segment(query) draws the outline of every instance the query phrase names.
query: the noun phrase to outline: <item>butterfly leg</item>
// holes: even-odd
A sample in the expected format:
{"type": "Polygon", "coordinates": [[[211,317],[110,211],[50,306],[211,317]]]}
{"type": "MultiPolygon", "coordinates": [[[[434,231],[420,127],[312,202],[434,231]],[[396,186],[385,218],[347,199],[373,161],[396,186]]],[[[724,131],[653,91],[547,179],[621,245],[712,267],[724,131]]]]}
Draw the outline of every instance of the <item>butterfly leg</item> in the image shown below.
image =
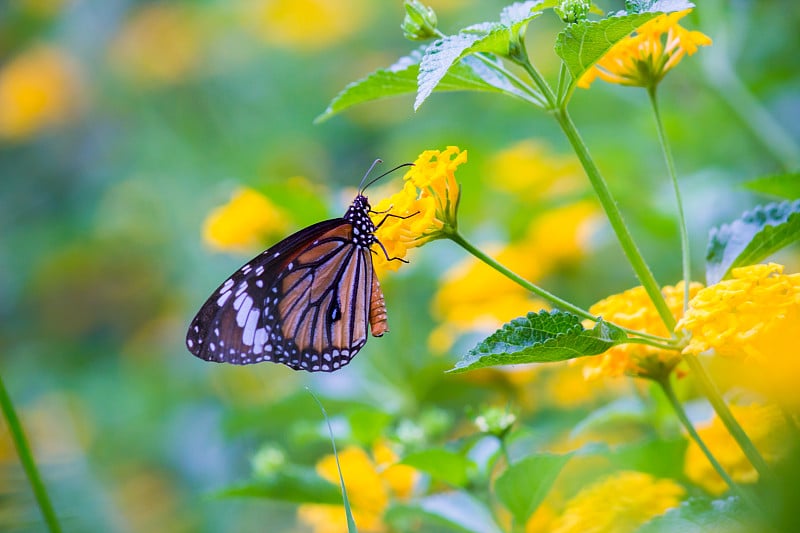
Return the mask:
{"type": "MultiPolygon", "coordinates": [[[[407,264],[410,262],[406,260],[398,257],[389,257],[389,256],[388,252],[384,246],[380,241],[376,239],[374,242],[375,242],[379,245],[388,261],[397,260],[407,264]]],[[[374,250],[370,249],[371,252],[377,255],[378,254],[374,250]]]]}
{"type": "Polygon", "coordinates": [[[375,227],[376,230],[382,226],[382,225],[387,219],[392,218],[407,219],[419,214],[419,210],[417,212],[404,216],[393,214],[390,213],[385,215],[384,217],[375,227]]]}

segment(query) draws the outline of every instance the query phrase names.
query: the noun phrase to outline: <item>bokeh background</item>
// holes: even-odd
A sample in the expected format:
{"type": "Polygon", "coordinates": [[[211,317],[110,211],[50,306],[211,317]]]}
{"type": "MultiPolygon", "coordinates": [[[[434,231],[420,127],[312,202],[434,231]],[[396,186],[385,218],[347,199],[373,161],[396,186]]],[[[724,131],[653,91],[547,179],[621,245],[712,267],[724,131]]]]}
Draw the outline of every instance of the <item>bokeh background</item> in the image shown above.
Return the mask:
{"type": "MultiPolygon", "coordinates": [[[[579,368],[565,364],[514,372],[485,371],[456,376],[443,374],[483,334],[539,304],[489,270],[477,267],[453,244],[436,241],[415,252],[409,265],[383,277],[392,333],[369,344],[348,368],[334,374],[315,376],[268,364],[242,368],[212,365],[192,357],[182,345],[187,323],[212,289],[251,255],[297,228],[344,212],[364,171],[377,156],[390,165],[413,161],[421,151],[455,145],[469,152],[469,162],[458,170],[464,189],[459,223],[465,235],[529,278],[583,307],[636,283],[554,121],[521,103],[489,94],[435,94],[415,115],[411,97],[374,101],[317,125],[312,122],[345,84],[393,61],[417,46],[402,39],[402,2],[359,0],[223,0],[141,2],[120,0],[6,0],[0,4],[0,371],[22,417],[60,517],[68,531],[265,531],[311,531],[296,519],[294,505],[259,499],[213,498],[215,491],[251,477],[260,449],[279,449],[294,464],[311,465],[330,450],[320,413],[304,386],[322,396],[342,444],[373,439],[353,434],[352,416],[367,417],[371,430],[406,448],[467,433],[471,414],[488,405],[511,405],[542,439],[563,431],[606,402],[634,394],[628,379],[585,384],[579,368]],[[245,187],[265,195],[278,212],[253,245],[224,250],[203,237],[208,216],[245,187]]],[[[748,89],[796,143],[800,133],[800,18],[792,2],[706,2],[685,23],[713,37],[715,46],[685,61],[661,86],[663,112],[685,194],[697,280],[702,280],[702,259],[708,229],[770,199],[748,193],[740,184],[749,178],[784,171],[789,164],[733,110],[717,66],[728,57],[748,89]]],[[[675,210],[644,91],[598,84],[575,95],[572,115],[617,196],[635,236],[660,282],[672,284],[681,276],[675,210]]],[[[40,516],[4,426],[0,423],[0,531],[41,531],[40,516]]],[[[431,0],[444,32],[497,16],[503,1],[431,0]]],[[[552,79],[558,64],[551,47],[560,23],[549,13],[531,25],[527,44],[538,67],[552,79]]],[[[371,190],[376,199],[398,187],[398,176],[371,190]]],[[[789,251],[779,259],[797,272],[797,253],[789,251]]]]}

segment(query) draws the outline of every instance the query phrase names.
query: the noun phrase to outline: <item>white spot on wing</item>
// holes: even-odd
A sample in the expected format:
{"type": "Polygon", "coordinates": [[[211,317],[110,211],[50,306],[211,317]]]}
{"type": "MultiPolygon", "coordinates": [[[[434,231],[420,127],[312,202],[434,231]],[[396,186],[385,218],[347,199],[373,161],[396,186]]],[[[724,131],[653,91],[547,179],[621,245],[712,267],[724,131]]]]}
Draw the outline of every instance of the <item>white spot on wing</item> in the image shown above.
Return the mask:
{"type": "Polygon", "coordinates": [[[242,339],[244,344],[251,346],[253,345],[259,313],[258,309],[252,309],[248,314],[246,322],[244,326],[243,337],[242,339]]]}
{"type": "Polygon", "coordinates": [[[244,327],[253,304],[253,299],[247,295],[238,311],[236,318],[237,323],[240,327],[244,327]]]}
{"type": "Polygon", "coordinates": [[[217,300],[217,305],[221,307],[224,305],[227,300],[231,295],[231,291],[227,290],[226,292],[222,293],[220,297],[217,300]]]}

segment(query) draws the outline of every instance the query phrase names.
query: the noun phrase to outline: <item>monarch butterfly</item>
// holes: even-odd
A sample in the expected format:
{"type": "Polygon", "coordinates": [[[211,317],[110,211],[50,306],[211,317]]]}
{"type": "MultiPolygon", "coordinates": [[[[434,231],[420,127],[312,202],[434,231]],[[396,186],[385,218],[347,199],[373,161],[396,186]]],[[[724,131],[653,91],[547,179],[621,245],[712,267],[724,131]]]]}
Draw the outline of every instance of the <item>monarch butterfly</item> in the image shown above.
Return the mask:
{"type": "Polygon", "coordinates": [[[363,190],[380,178],[408,164],[401,165],[363,185],[372,168],[381,161],[376,159],[362,180],[357,194],[343,217],[316,223],[284,239],[249,261],[222,283],[205,302],[189,326],[185,344],[191,353],[204,360],[242,365],[268,361],[284,364],[296,370],[332,372],[348,364],[366,343],[368,325],[373,336],[379,337],[388,331],[385,300],[372,263],[372,245],[377,243],[389,260],[405,260],[389,257],[385,248],[373,234],[388,217],[409,218],[388,213],[376,226],[368,215],[373,212],[363,190]]]}

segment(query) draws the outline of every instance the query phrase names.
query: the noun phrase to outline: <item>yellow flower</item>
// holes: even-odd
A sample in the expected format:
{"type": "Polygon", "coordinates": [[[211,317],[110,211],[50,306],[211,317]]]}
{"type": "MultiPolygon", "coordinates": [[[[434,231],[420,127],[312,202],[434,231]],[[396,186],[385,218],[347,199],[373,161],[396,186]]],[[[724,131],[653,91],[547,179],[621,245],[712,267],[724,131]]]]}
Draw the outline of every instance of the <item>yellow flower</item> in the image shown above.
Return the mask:
{"type": "MultiPolygon", "coordinates": [[[[772,405],[768,406],[755,404],[748,406],[731,406],[732,413],[767,462],[774,463],[785,455],[791,442],[783,416],[779,408],[772,405]]],[[[731,478],[738,483],[756,483],[759,475],[720,419],[715,417],[703,427],[696,427],[701,439],[731,478]]],[[[687,449],[684,462],[684,471],[689,479],[714,495],[722,495],[729,487],[716,472],[696,443],[692,439],[687,449]]]]}
{"type": "Polygon", "coordinates": [[[535,140],[524,140],[496,154],[491,160],[486,172],[486,181],[491,187],[533,200],[557,198],[577,193],[583,189],[585,181],[580,166],[573,156],[554,154],[552,150],[543,143],[535,140]]]}
{"type": "Polygon", "coordinates": [[[345,39],[362,27],[369,15],[370,4],[364,0],[257,0],[248,3],[246,8],[242,13],[243,23],[265,42],[274,46],[311,51],[324,49],[336,42],[345,39]]]}
{"type": "Polygon", "coordinates": [[[653,518],[678,505],[685,492],[682,486],[670,479],[657,479],[646,473],[630,471],[623,471],[608,477],[584,489],[569,501],[560,517],[552,523],[550,531],[554,533],[599,533],[603,532],[624,533],[634,531],[653,518]]]}
{"type": "Polygon", "coordinates": [[[718,355],[733,359],[744,367],[740,373],[744,383],[766,394],[780,403],[798,406],[800,397],[795,391],[800,378],[800,361],[795,355],[797,334],[800,330],[800,274],[783,274],[783,266],[771,263],[767,265],[756,265],[734,269],[732,277],[700,291],[691,301],[687,315],[676,325],[676,331],[684,329],[691,333],[691,339],[684,351],[688,353],[700,353],[711,349],[718,355]],[[751,372],[754,364],[760,369],[758,373],[751,372]]]}
{"type": "MultiPolygon", "coordinates": [[[[373,208],[378,213],[371,215],[375,224],[380,225],[375,235],[387,251],[389,257],[404,258],[410,248],[417,247],[431,240],[443,237],[449,232],[455,230],[457,223],[456,217],[460,193],[460,187],[455,178],[455,172],[458,166],[467,161],[467,151],[460,151],[456,146],[449,146],[445,151],[431,150],[424,151],[404,177],[404,185],[401,191],[378,202],[373,208]],[[386,217],[389,213],[396,216],[386,217]]],[[[380,251],[373,256],[376,268],[380,271],[398,269],[401,261],[388,261],[380,251]]]]}
{"type": "Polygon", "coordinates": [[[228,203],[213,210],[204,222],[203,235],[204,241],[212,248],[223,251],[246,251],[263,245],[271,238],[284,235],[289,224],[288,215],[281,209],[273,204],[267,197],[255,190],[248,188],[241,188],[235,192],[228,203]]]}
{"type": "Polygon", "coordinates": [[[42,130],[63,124],[76,117],[85,98],[82,83],[77,66],[73,59],[59,49],[45,45],[38,45],[23,52],[6,63],[0,71],[0,139],[17,140],[27,139],[42,130]]]}
{"type": "Polygon", "coordinates": [[[679,25],[678,21],[692,10],[687,10],[661,15],[640,26],[635,33],[618,42],[590,69],[586,71],[577,83],[578,87],[588,88],[597,76],[610,83],[641,87],[655,87],[668,72],[680,62],[684,55],[693,55],[699,46],[711,46],[711,38],[698,31],[689,31],[679,25]]]}
{"type": "Polygon", "coordinates": [[[114,66],[139,83],[153,85],[167,85],[182,81],[197,71],[203,60],[202,38],[199,20],[195,11],[188,7],[175,4],[158,3],[139,8],[126,22],[110,46],[110,59],[114,66]]]}
{"type": "MultiPolygon", "coordinates": [[[[339,453],[339,459],[353,517],[359,530],[368,533],[386,531],[382,517],[392,498],[406,499],[410,496],[417,477],[416,471],[409,466],[396,464],[398,458],[385,442],[377,442],[373,448],[373,459],[361,448],[351,446],[339,453]]],[[[347,533],[347,527],[344,505],[307,504],[299,506],[298,515],[301,521],[309,525],[315,533],[347,533]]],[[[317,465],[317,472],[324,478],[338,485],[339,476],[334,455],[327,455],[317,465]]]]}
{"type": "MultiPolygon", "coordinates": [[[[625,375],[640,377],[658,377],[669,371],[680,362],[680,352],[665,350],[641,344],[623,344],[612,348],[600,356],[585,360],[584,372],[586,377],[594,377],[602,375],[615,377],[625,375]]],[[[597,303],[590,308],[591,313],[617,325],[659,336],[669,337],[670,335],[643,287],[639,286],[616,295],[611,296],[597,303]]],[[[674,286],[666,286],[661,289],[672,315],[679,319],[683,312],[684,283],[680,282],[674,286]]],[[[702,286],[698,283],[692,283],[689,290],[690,298],[699,292],[702,286]]]]}

